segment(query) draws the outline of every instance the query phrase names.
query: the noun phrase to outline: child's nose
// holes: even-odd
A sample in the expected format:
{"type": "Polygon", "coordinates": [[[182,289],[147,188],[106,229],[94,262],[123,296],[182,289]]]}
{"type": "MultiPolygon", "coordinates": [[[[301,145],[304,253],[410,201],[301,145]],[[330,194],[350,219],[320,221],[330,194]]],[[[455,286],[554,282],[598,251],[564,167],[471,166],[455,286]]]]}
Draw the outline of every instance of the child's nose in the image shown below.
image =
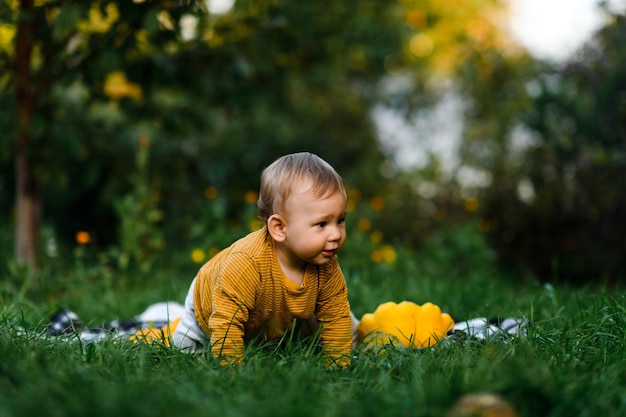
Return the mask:
{"type": "Polygon", "coordinates": [[[328,237],[330,241],[334,241],[342,239],[341,238],[341,231],[339,226],[335,225],[329,228],[329,237],[328,237]]]}

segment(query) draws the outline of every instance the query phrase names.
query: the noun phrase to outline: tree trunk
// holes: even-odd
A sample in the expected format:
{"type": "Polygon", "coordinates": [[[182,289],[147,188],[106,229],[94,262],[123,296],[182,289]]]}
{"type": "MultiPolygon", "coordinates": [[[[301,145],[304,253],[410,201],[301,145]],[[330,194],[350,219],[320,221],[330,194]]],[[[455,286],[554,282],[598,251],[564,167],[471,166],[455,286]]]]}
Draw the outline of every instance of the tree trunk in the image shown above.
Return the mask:
{"type": "Polygon", "coordinates": [[[30,125],[35,107],[34,83],[32,78],[31,69],[32,46],[34,41],[35,31],[33,18],[34,0],[20,0],[20,19],[18,23],[15,56],[16,90],[17,132],[15,152],[16,186],[16,220],[15,243],[16,258],[18,262],[26,264],[36,269],[38,265],[37,251],[39,238],[41,196],[39,186],[34,174],[29,155],[29,150],[31,145],[30,130],[30,125]]]}

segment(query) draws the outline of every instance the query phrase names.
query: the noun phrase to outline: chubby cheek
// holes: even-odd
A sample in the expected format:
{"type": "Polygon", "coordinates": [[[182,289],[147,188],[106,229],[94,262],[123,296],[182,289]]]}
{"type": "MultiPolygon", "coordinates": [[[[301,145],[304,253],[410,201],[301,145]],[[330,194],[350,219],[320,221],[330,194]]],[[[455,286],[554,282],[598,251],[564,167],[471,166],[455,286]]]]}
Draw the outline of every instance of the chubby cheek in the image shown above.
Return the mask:
{"type": "Polygon", "coordinates": [[[339,241],[339,246],[342,247],[346,241],[347,235],[345,231],[344,231],[341,236],[340,243],[339,241]]]}
{"type": "Polygon", "coordinates": [[[345,226],[342,230],[341,235],[340,244],[342,247],[347,238],[347,232],[345,228],[345,226]]]}
{"type": "Polygon", "coordinates": [[[318,234],[314,233],[308,233],[300,236],[296,244],[300,249],[308,252],[320,250],[320,247],[323,247],[325,244],[325,239],[318,234]]]}

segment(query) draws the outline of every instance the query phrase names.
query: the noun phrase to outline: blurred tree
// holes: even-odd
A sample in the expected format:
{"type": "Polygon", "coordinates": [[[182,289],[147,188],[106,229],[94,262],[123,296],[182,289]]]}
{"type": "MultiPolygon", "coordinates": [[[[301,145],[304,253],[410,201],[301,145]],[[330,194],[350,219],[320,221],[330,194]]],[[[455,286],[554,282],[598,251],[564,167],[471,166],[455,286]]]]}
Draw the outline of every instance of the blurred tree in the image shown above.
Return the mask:
{"type": "MultiPolygon", "coordinates": [[[[395,173],[386,169],[389,156],[381,150],[370,113],[374,105],[384,103],[402,112],[430,103],[463,62],[475,52],[508,47],[500,18],[506,9],[503,1],[446,2],[419,0],[387,3],[374,0],[296,3],[284,0],[262,1],[238,0],[230,11],[220,16],[205,12],[203,3],[165,0],[93,1],[44,0],[32,2],[2,4],[2,65],[12,70],[1,78],[2,106],[9,111],[0,120],[6,133],[0,144],[1,172],[8,172],[10,149],[19,127],[10,123],[20,106],[15,99],[18,76],[14,46],[21,40],[30,47],[27,76],[33,101],[28,129],[27,159],[44,203],[43,215],[61,235],[71,238],[77,230],[89,230],[96,241],[106,245],[116,240],[116,203],[137,186],[129,180],[141,137],[150,139],[148,176],[161,185],[151,189],[162,205],[175,239],[183,237],[199,211],[195,211],[208,186],[227,199],[229,217],[237,220],[245,190],[257,189],[260,170],[280,154],[306,149],[315,152],[335,165],[350,186],[362,189],[365,195],[385,194],[395,173]],[[31,39],[15,35],[18,25],[34,23],[36,34],[31,39]],[[388,90],[389,80],[408,80],[407,88],[388,90]]],[[[25,218],[23,209],[16,210],[18,229],[25,218]]],[[[407,220],[413,213],[401,212],[402,204],[393,204],[407,220]]],[[[392,193],[402,203],[401,191],[392,193]]]]}
{"type": "MultiPolygon", "coordinates": [[[[432,230],[439,227],[445,222],[448,226],[473,214],[464,207],[465,199],[473,195],[474,190],[468,190],[462,174],[470,166],[477,175],[486,176],[489,164],[480,155],[487,154],[485,147],[497,144],[491,135],[499,133],[501,142],[507,138],[508,130],[484,132],[478,130],[499,126],[506,114],[508,128],[512,126],[519,110],[523,109],[524,96],[517,95],[520,89],[524,90],[524,78],[532,60],[507,32],[508,2],[495,0],[453,1],[417,0],[403,2],[403,18],[408,28],[402,53],[407,65],[393,68],[388,78],[403,86],[408,82],[413,88],[391,87],[381,103],[396,112],[403,114],[414,132],[409,144],[402,152],[420,152],[426,155],[424,165],[414,167],[396,167],[393,160],[388,160],[387,174],[393,179],[385,189],[379,191],[387,201],[380,218],[386,237],[411,247],[419,246],[432,230]],[[429,144],[438,145],[436,141],[445,141],[446,146],[457,146],[441,130],[456,123],[466,126],[465,132],[470,132],[460,145],[461,149],[458,161],[443,160],[444,156],[428,148],[429,144]],[[462,121],[463,115],[436,110],[443,96],[460,102],[459,107],[471,109],[462,121]],[[439,116],[443,119],[438,126],[430,127],[430,123],[439,116]]],[[[386,65],[393,64],[395,55],[387,58],[386,65]]]]}
{"type": "Polygon", "coordinates": [[[381,184],[379,168],[383,160],[368,113],[377,96],[377,82],[386,74],[383,64],[385,56],[402,45],[395,26],[397,10],[392,6],[373,1],[362,1],[350,5],[330,3],[257,2],[237,1],[231,13],[219,19],[200,22],[198,39],[192,41],[187,53],[178,56],[172,72],[162,75],[170,79],[185,80],[191,66],[202,81],[192,80],[183,83],[184,95],[194,101],[180,100],[173,109],[179,119],[164,119],[163,127],[173,135],[183,136],[184,142],[194,150],[185,154],[186,165],[172,170],[187,180],[177,183],[196,188],[184,190],[186,195],[200,195],[203,188],[210,184],[226,194],[233,210],[240,206],[244,190],[257,189],[260,170],[281,154],[306,149],[319,154],[333,164],[353,186],[371,188],[381,184]],[[191,104],[198,113],[184,111],[191,104]]]}
{"type": "Polygon", "coordinates": [[[176,119],[165,120],[162,126],[173,137],[200,125],[202,129],[189,133],[183,142],[194,151],[185,153],[178,168],[171,165],[168,171],[177,183],[163,188],[182,191],[168,201],[182,208],[172,218],[189,217],[189,198],[210,184],[227,195],[231,214],[241,205],[243,190],[258,188],[258,172],[271,160],[284,153],[305,149],[318,153],[338,168],[350,186],[361,190],[365,197],[379,195],[395,200],[385,208],[380,227],[403,224],[389,229],[389,236],[415,243],[421,239],[424,219],[416,217],[406,202],[420,197],[414,193],[408,193],[391,167],[393,155],[381,150],[377,129],[370,116],[373,107],[383,103],[398,112],[409,114],[416,108],[432,104],[445,87],[444,81],[455,74],[465,59],[480,51],[507,49],[510,45],[502,24],[507,5],[501,1],[481,0],[451,4],[434,1],[403,1],[392,3],[364,0],[348,4],[321,2],[301,4],[286,1],[256,2],[238,0],[230,13],[220,18],[201,20],[198,27],[198,38],[190,41],[187,53],[177,56],[178,64],[171,67],[180,71],[164,74],[170,79],[183,80],[189,91],[182,96],[195,95],[194,110],[188,109],[190,103],[180,100],[169,112],[180,116],[176,119]],[[190,67],[203,74],[200,84],[185,75],[190,67]],[[397,83],[406,87],[396,89],[387,87],[397,83]]]}
{"type": "MultiPolygon", "coordinates": [[[[17,260],[37,266],[37,259],[36,252],[38,244],[40,200],[40,188],[39,183],[36,179],[31,162],[27,156],[31,143],[33,134],[29,132],[35,108],[35,93],[31,88],[33,82],[30,69],[31,59],[36,33],[36,23],[31,15],[34,8],[33,0],[21,0],[19,7],[26,17],[17,22],[17,28],[14,65],[16,76],[15,99],[16,105],[17,135],[15,143],[16,201],[17,219],[16,237],[15,241],[17,260]]],[[[48,79],[42,82],[49,84],[48,79]]]]}
{"type": "Polygon", "coordinates": [[[623,191],[626,186],[626,55],[622,46],[626,40],[626,21],[623,14],[613,13],[612,19],[563,68],[516,66],[515,71],[526,68],[527,77],[509,74],[510,68],[501,68],[491,82],[505,81],[484,92],[473,106],[478,119],[465,142],[466,150],[474,148],[491,175],[492,183],[485,191],[483,211],[488,238],[505,262],[529,266],[541,280],[557,280],[575,283],[623,280],[626,275],[626,239],[622,231],[625,227],[626,201],[623,191]],[[489,109],[490,102],[498,103],[498,109],[489,109]],[[516,109],[503,113],[511,105],[516,109]]]}
{"type": "MultiPolygon", "coordinates": [[[[173,7],[168,0],[148,2],[127,2],[97,1],[74,2],[61,0],[22,0],[2,3],[0,10],[2,24],[0,32],[1,55],[0,62],[5,70],[1,79],[2,101],[8,109],[9,119],[17,122],[2,126],[5,133],[2,143],[4,162],[6,157],[4,150],[14,145],[16,220],[16,260],[36,267],[39,231],[42,211],[42,190],[50,191],[49,186],[68,184],[73,173],[67,163],[82,159],[94,143],[89,136],[99,129],[94,124],[99,118],[90,117],[88,105],[94,96],[108,95],[113,101],[128,97],[135,100],[140,99],[141,89],[125,80],[123,74],[111,82],[104,82],[107,75],[119,69],[125,61],[149,53],[151,48],[162,49],[176,37],[160,29],[168,23],[168,16],[174,14],[172,21],[177,22],[181,7],[173,7]]],[[[79,172],[86,181],[76,181],[74,190],[89,188],[94,170],[87,167],[79,172]]],[[[49,199],[54,200],[67,196],[53,192],[49,199]]],[[[80,208],[85,212],[97,206],[93,203],[80,208]]]]}

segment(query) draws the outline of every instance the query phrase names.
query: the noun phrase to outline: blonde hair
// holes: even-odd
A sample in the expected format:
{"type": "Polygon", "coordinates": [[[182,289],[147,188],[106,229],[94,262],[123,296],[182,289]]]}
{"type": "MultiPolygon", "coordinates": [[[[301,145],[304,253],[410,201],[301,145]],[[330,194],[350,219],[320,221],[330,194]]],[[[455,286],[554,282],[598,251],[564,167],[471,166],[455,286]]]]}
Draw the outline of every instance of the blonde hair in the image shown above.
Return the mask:
{"type": "Polygon", "coordinates": [[[312,184],[311,191],[316,197],[321,197],[339,192],[346,194],[342,179],[332,166],[316,155],[308,152],[302,152],[281,156],[262,171],[259,198],[257,204],[260,215],[266,222],[270,216],[284,209],[284,205],[295,186],[303,181],[309,180],[312,184]]]}

